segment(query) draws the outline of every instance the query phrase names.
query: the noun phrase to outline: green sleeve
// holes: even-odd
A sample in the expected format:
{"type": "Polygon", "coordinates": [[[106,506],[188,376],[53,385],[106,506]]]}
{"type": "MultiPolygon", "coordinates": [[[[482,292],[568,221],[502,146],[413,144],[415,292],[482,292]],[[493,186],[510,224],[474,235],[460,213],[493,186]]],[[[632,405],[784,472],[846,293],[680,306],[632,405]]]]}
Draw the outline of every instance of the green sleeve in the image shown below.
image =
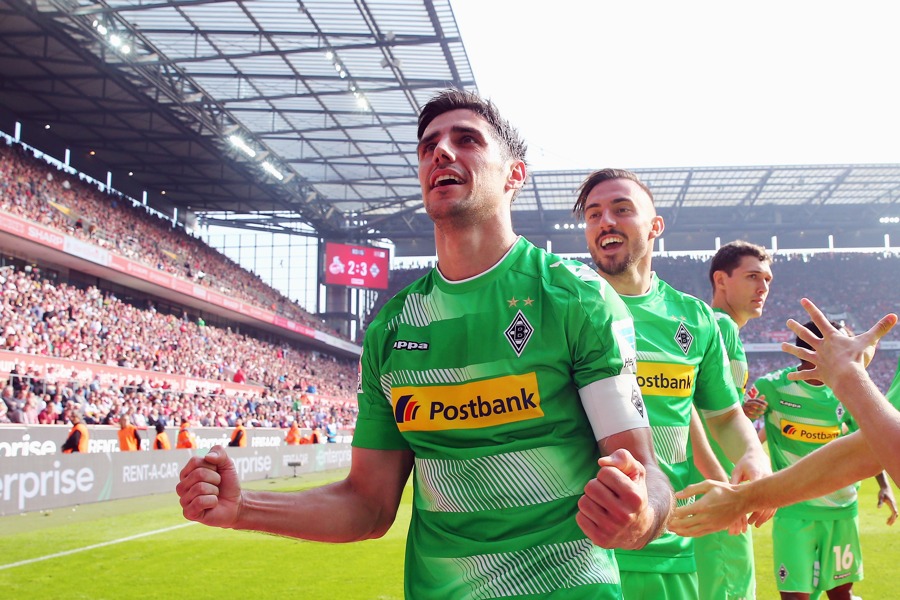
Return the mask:
{"type": "Polygon", "coordinates": [[[708,413],[724,412],[729,408],[739,404],[740,399],[731,374],[729,364],[721,334],[711,309],[704,305],[707,333],[706,346],[697,377],[697,383],[695,401],[698,407],[708,413]]]}
{"type": "Polygon", "coordinates": [[[359,410],[352,443],[353,447],[388,450],[407,450],[409,446],[397,427],[392,405],[381,386],[381,367],[385,360],[383,348],[390,348],[389,343],[383,339],[384,327],[380,319],[376,319],[369,328],[365,337],[359,365],[359,381],[357,393],[359,410]]]}

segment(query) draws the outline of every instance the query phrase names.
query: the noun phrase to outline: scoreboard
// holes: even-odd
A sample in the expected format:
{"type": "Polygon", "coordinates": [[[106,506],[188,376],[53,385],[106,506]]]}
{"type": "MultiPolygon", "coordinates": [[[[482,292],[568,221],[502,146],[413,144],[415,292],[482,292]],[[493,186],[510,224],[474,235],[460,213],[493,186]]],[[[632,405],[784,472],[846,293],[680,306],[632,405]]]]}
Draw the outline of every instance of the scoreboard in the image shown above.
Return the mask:
{"type": "Polygon", "coordinates": [[[365,246],[359,246],[336,243],[325,242],[324,281],[326,285],[339,285],[384,290],[388,289],[388,279],[390,251],[384,248],[365,246]]]}

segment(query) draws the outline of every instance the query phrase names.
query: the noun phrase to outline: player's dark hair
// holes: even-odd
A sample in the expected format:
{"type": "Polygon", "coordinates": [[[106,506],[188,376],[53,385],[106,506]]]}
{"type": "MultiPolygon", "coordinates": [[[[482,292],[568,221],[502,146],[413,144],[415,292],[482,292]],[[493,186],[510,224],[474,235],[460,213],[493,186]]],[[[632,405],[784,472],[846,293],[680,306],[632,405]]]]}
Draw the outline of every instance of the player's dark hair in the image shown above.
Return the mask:
{"type": "Polygon", "coordinates": [[[621,179],[629,180],[634,182],[644,190],[652,201],[650,202],[656,204],[652,193],[648,186],[634,172],[623,169],[607,168],[592,172],[584,181],[578,189],[578,195],[572,210],[573,214],[579,219],[583,219],[585,211],[587,198],[594,187],[606,181],[621,179]]]}
{"type": "Polygon", "coordinates": [[[714,272],[719,271],[724,271],[729,277],[733,274],[734,269],[738,267],[745,256],[751,256],[756,258],[765,263],[772,264],[772,258],[764,247],[742,240],[735,240],[720,247],[714,256],[711,262],[708,275],[711,286],[715,290],[714,272]]]}
{"type": "MultiPolygon", "coordinates": [[[[803,325],[807,329],[821,339],[822,335],[821,332],[817,325],[812,321],[809,321],[803,325]]],[[[808,350],[812,350],[812,347],[805,341],[798,336],[795,337],[795,345],[808,350]]],[[[834,328],[839,330],[844,329],[844,325],[830,321],[830,323],[834,328]]]]}
{"type": "Polygon", "coordinates": [[[478,94],[468,91],[456,89],[447,89],[430,99],[420,112],[418,119],[417,139],[421,140],[426,128],[434,119],[442,114],[455,110],[469,110],[483,118],[491,127],[497,140],[500,144],[506,158],[525,161],[527,146],[517,129],[501,116],[496,106],[489,100],[481,98],[478,94]]]}

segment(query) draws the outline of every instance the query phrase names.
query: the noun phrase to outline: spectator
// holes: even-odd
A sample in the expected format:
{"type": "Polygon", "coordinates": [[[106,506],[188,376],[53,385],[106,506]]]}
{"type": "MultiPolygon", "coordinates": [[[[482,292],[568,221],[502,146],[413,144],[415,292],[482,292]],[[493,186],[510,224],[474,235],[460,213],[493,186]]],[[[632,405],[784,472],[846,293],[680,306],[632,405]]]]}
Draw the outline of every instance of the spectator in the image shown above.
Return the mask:
{"type": "Polygon", "coordinates": [[[67,454],[70,453],[87,453],[89,446],[89,433],[78,412],[73,410],[70,415],[70,419],[72,426],[67,438],[62,447],[62,452],[67,454]]]}
{"type": "Polygon", "coordinates": [[[246,429],[243,424],[243,420],[239,418],[235,422],[234,429],[230,440],[227,446],[234,447],[247,447],[247,440],[246,429]]]}
{"type": "Polygon", "coordinates": [[[56,409],[56,405],[51,401],[45,403],[45,405],[38,416],[38,424],[55,424],[58,417],[58,413],[56,409]]]}
{"type": "Polygon", "coordinates": [[[164,423],[158,421],[155,426],[156,434],[153,445],[153,450],[167,450],[171,449],[170,441],[166,432],[164,423]]]}
{"type": "Polygon", "coordinates": [[[297,445],[301,443],[302,435],[298,426],[296,422],[293,422],[290,427],[286,435],[285,440],[286,445],[297,445]]]}
{"type": "Polygon", "coordinates": [[[176,448],[181,449],[197,449],[197,444],[196,437],[190,430],[188,421],[182,421],[176,443],[176,448]]]}
{"type": "Polygon", "coordinates": [[[130,421],[127,414],[122,414],[119,419],[120,429],[118,433],[119,447],[120,451],[137,451],[141,449],[141,439],[137,429],[130,421]]]}

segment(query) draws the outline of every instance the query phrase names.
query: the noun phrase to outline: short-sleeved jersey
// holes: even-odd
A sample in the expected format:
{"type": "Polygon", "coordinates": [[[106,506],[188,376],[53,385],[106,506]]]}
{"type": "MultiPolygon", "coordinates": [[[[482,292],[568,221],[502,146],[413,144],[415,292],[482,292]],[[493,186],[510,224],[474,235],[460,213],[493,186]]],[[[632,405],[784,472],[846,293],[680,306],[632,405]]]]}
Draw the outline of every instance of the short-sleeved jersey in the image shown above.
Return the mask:
{"type": "Polygon", "coordinates": [[[576,524],[577,503],[587,482],[597,476],[598,440],[622,431],[649,426],[635,377],[634,332],[630,315],[614,290],[585,264],[565,262],[520,238],[498,265],[477,277],[450,283],[435,270],[402,291],[385,306],[367,330],[360,366],[359,413],[353,446],[384,450],[409,449],[414,453],[414,501],[406,554],[406,596],[415,599],[552,597],[557,598],[603,598],[620,596],[618,569],[612,552],[593,545],[576,524]],[[582,402],[596,404],[587,411],[609,416],[592,429],[582,402]]]}
{"type": "MultiPolygon", "coordinates": [[[[692,403],[707,417],[716,416],[734,409],[739,401],[716,320],[710,307],[695,297],[676,290],[653,274],[650,291],[642,296],[622,296],[634,319],[638,364],[638,379],[650,421],[657,460],[677,491],[688,485],[691,464],[688,458],[690,420],[692,403]]],[[[672,573],[694,571],[693,545],[689,539],[667,532],[641,550],[616,552],[621,570],[672,573]]]]}
{"type": "MultiPolygon", "coordinates": [[[[764,395],[768,406],[764,415],[768,446],[773,471],[781,470],[795,463],[803,457],[840,436],[844,425],[853,430],[857,427],[850,416],[828,387],[812,385],[804,381],[792,381],[786,376],[798,367],[790,367],[769,373],[756,381],[747,393],[751,397],[764,395]]],[[[810,520],[852,517],[857,513],[857,486],[853,484],[819,498],[779,508],[778,514],[791,517],[810,520]]]]}
{"type": "MultiPolygon", "coordinates": [[[[727,312],[718,308],[712,308],[721,334],[729,365],[732,380],[739,398],[743,398],[745,393],[749,375],[748,361],[742,340],[740,338],[738,325],[727,312]]],[[[711,447],[719,462],[730,476],[734,468],[734,463],[728,459],[721,447],[711,436],[704,419],[703,423],[711,447]]],[[[691,482],[702,481],[706,478],[694,467],[692,471],[691,482]]]]}

